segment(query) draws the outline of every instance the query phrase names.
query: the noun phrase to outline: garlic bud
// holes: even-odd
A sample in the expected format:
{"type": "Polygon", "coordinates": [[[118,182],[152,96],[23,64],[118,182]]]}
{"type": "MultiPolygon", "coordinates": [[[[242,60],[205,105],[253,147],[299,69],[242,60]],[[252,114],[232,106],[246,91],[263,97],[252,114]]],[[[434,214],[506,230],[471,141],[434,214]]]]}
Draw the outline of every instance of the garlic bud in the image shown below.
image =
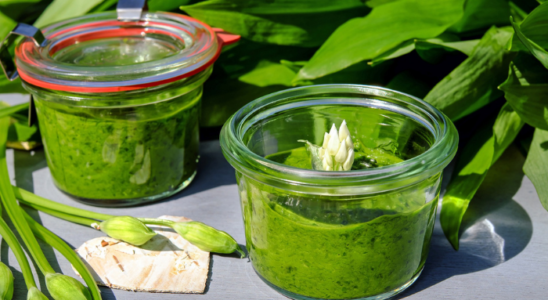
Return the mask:
{"type": "Polygon", "coordinates": [[[195,221],[191,221],[189,222],[181,222],[172,224],[172,228],[185,239],[197,247],[204,251],[229,254],[234,252],[238,252],[242,258],[246,255],[235,240],[228,233],[216,229],[203,223],[195,221]]]}
{"type": "Polygon", "coordinates": [[[48,299],[39,289],[35,287],[31,287],[28,291],[27,296],[27,300],[48,300],[48,299]]]}
{"type": "Polygon", "coordinates": [[[49,292],[54,299],[59,300],[64,300],[68,299],[73,300],[91,300],[90,294],[87,288],[81,283],[77,280],[69,276],[57,273],[46,274],[46,284],[49,292]]]}
{"type": "Polygon", "coordinates": [[[121,240],[130,244],[138,246],[143,245],[156,235],[156,233],[142,222],[133,217],[127,216],[121,216],[119,217],[115,217],[102,222],[99,226],[100,230],[107,234],[109,236],[116,239],[121,240]]]}
{"type": "Polygon", "coordinates": [[[14,278],[10,268],[6,265],[5,264],[0,262],[0,300],[11,299],[12,299],[14,290],[14,278]]]}

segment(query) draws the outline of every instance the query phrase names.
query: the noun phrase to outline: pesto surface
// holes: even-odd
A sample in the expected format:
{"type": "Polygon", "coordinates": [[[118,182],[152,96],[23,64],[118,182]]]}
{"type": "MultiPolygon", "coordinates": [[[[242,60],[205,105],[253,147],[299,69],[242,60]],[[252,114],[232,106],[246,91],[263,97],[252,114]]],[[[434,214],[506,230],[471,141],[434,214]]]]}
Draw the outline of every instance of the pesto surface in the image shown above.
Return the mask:
{"type": "Polygon", "coordinates": [[[200,93],[194,93],[190,100],[187,95],[171,100],[143,106],[120,108],[90,108],[72,107],[36,99],[36,103],[40,128],[49,168],[56,184],[61,190],[79,198],[112,200],[121,199],[136,199],[150,197],[178,189],[184,181],[190,178],[196,172],[199,139],[198,132],[198,118],[200,106],[200,93]]]}
{"type": "MultiPolygon", "coordinates": [[[[426,259],[434,222],[437,199],[426,203],[425,190],[438,183],[439,176],[400,191],[367,197],[358,195],[343,199],[326,196],[303,195],[266,185],[237,173],[242,202],[248,250],[255,269],[267,281],[287,291],[308,297],[327,299],[348,299],[372,296],[392,291],[402,286],[420,272],[426,259]]],[[[291,151],[268,156],[269,159],[297,167],[311,168],[305,148],[298,148],[291,151]]],[[[383,156],[377,151],[376,161],[394,161],[394,156],[383,156]]]]}

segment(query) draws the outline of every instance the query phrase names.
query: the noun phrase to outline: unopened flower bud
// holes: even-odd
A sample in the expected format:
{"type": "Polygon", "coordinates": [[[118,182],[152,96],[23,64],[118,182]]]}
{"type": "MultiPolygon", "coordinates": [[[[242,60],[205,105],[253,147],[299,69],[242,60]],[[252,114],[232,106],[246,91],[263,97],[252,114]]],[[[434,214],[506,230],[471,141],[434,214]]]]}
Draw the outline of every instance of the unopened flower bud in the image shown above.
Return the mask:
{"type": "Polygon", "coordinates": [[[354,149],[354,145],[352,141],[350,136],[348,136],[345,140],[346,145],[347,149],[354,149]]]}
{"type": "Polygon", "coordinates": [[[336,155],[335,156],[335,161],[339,163],[344,163],[346,159],[347,155],[346,143],[345,145],[344,141],[340,146],[338,151],[336,155]]]}
{"type": "Polygon", "coordinates": [[[13,296],[14,288],[14,278],[12,273],[9,267],[3,263],[0,262],[0,300],[11,300],[13,296]]]}
{"type": "Polygon", "coordinates": [[[134,245],[139,246],[144,244],[157,234],[142,222],[133,217],[127,216],[121,216],[119,217],[115,217],[102,222],[99,226],[101,231],[102,231],[111,237],[128,243],[134,245]]]}
{"type": "Polygon", "coordinates": [[[339,129],[339,139],[341,143],[347,139],[350,135],[350,133],[345,121],[344,119],[339,129]]]}
{"type": "Polygon", "coordinates": [[[190,222],[184,222],[176,223],[171,227],[185,239],[197,247],[204,251],[229,254],[236,251],[240,254],[242,258],[246,255],[235,240],[228,233],[216,229],[201,222],[192,221],[190,222]]]}
{"type": "Polygon", "coordinates": [[[322,148],[325,149],[327,149],[330,136],[327,132],[325,132],[324,137],[322,148]]]}
{"type": "Polygon", "coordinates": [[[328,142],[327,149],[326,149],[328,154],[335,156],[338,151],[340,144],[340,143],[337,131],[337,130],[334,123],[329,134],[330,137],[328,142]]]}
{"type": "Polygon", "coordinates": [[[46,275],[46,284],[49,292],[52,297],[56,300],[91,300],[90,294],[87,288],[81,283],[77,280],[69,276],[57,273],[51,273],[46,275]]]}
{"type": "Polygon", "coordinates": [[[28,291],[27,296],[27,300],[48,300],[48,299],[40,290],[35,287],[31,287],[28,291]]]}
{"type": "Polygon", "coordinates": [[[354,150],[351,148],[348,152],[348,156],[346,160],[342,166],[345,171],[351,170],[354,160],[354,150]]]}

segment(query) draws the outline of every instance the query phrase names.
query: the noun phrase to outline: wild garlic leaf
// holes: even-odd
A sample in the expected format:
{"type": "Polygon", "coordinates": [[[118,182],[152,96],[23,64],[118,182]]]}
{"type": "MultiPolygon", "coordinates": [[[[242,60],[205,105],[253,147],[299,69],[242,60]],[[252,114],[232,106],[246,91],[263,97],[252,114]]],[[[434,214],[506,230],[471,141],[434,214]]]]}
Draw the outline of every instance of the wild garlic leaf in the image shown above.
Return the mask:
{"type": "Polygon", "coordinates": [[[375,65],[388,60],[403,56],[415,50],[421,58],[431,63],[436,63],[445,52],[459,51],[468,56],[470,55],[475,47],[479,42],[479,40],[469,40],[459,41],[458,37],[452,34],[445,33],[437,37],[425,40],[421,39],[411,40],[404,42],[396,47],[374,58],[369,64],[371,65],[375,65]]]}
{"type": "Polygon", "coordinates": [[[226,31],[237,34],[254,41],[282,45],[292,45],[310,47],[320,46],[336,28],[350,18],[361,16],[367,14],[367,9],[360,0],[331,1],[327,0],[316,1],[298,0],[276,0],[272,1],[260,0],[253,1],[241,0],[218,0],[200,2],[195,4],[181,7],[181,9],[190,15],[212,26],[222,28],[226,31]]]}
{"type": "Polygon", "coordinates": [[[35,27],[41,28],[47,25],[52,24],[56,22],[74,17],[77,17],[86,14],[96,6],[102,3],[105,0],[54,0],[45,10],[36,21],[34,24],[35,27]]]}
{"type": "Polygon", "coordinates": [[[442,228],[446,236],[454,248],[458,251],[459,245],[459,231],[463,217],[470,203],[491,167],[515,138],[522,127],[524,123],[510,105],[505,104],[502,108],[494,122],[492,121],[481,127],[472,138],[465,146],[457,160],[454,172],[443,199],[440,220],[442,228]]]}
{"type": "Polygon", "coordinates": [[[523,170],[527,176],[532,182],[535,187],[541,203],[546,210],[548,210],[548,186],[545,181],[548,177],[548,131],[537,128],[534,134],[533,140],[531,144],[523,170]]]}
{"type": "Polygon", "coordinates": [[[510,65],[508,78],[499,88],[505,93],[505,97],[510,105],[512,106],[524,121],[530,125],[544,130],[548,130],[548,70],[542,67],[535,58],[528,54],[520,53],[510,65]]]}
{"type": "Polygon", "coordinates": [[[327,40],[298,74],[297,80],[308,80],[318,78],[341,70],[362,61],[373,59],[406,41],[415,38],[426,39],[436,37],[462,17],[464,0],[401,0],[376,7],[365,17],[352,19],[340,26],[327,40]]]}
{"type": "Polygon", "coordinates": [[[469,33],[473,34],[480,30],[488,28],[492,26],[500,26],[509,25],[508,17],[510,14],[510,8],[508,2],[505,0],[467,0],[465,4],[463,17],[456,23],[451,26],[448,31],[456,33],[469,33]]]}
{"type": "MultiPolygon", "coordinates": [[[[520,25],[512,21],[513,26],[515,31],[515,35],[524,46],[541,62],[544,67],[548,69],[548,51],[534,41],[528,38],[523,32],[520,25]]],[[[512,48],[523,49],[523,48],[516,45],[518,39],[514,38],[512,48]]],[[[546,26],[545,30],[548,30],[548,26],[546,26]]],[[[544,42],[543,40],[537,39],[540,41],[544,42]]],[[[548,2],[545,6],[548,7],[548,2]]],[[[548,38],[545,40],[548,41],[548,38]]],[[[547,12],[548,14],[548,9],[547,12]]],[[[548,16],[547,19],[548,21],[548,16]]]]}
{"type": "Polygon", "coordinates": [[[433,88],[424,99],[426,101],[442,111],[453,120],[457,120],[473,112],[503,95],[496,87],[504,80],[510,62],[515,54],[506,50],[506,46],[513,33],[510,28],[496,28],[494,27],[487,31],[473,51],[471,55],[433,88]]]}

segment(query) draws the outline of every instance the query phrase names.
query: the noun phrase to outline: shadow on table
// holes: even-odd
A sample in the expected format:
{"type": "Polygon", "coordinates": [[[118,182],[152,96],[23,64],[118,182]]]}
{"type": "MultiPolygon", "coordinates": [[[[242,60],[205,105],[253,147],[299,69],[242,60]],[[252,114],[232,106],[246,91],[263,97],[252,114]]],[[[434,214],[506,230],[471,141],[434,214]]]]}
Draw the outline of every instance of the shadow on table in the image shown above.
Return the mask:
{"type": "Polygon", "coordinates": [[[173,196],[161,201],[162,202],[167,202],[175,200],[221,186],[236,184],[235,172],[231,165],[226,160],[222,154],[219,141],[210,141],[200,143],[200,156],[196,178],[185,190],[173,196]]]}
{"type": "Polygon", "coordinates": [[[439,283],[453,276],[475,272],[490,268],[502,263],[518,255],[528,244],[532,235],[532,222],[526,211],[516,202],[512,199],[519,189],[524,175],[521,169],[524,159],[516,148],[511,148],[492,168],[470,205],[463,219],[461,230],[460,249],[455,251],[444,236],[441,227],[437,223],[431,242],[430,253],[421,276],[409,289],[399,295],[394,299],[402,299],[439,283]]]}

